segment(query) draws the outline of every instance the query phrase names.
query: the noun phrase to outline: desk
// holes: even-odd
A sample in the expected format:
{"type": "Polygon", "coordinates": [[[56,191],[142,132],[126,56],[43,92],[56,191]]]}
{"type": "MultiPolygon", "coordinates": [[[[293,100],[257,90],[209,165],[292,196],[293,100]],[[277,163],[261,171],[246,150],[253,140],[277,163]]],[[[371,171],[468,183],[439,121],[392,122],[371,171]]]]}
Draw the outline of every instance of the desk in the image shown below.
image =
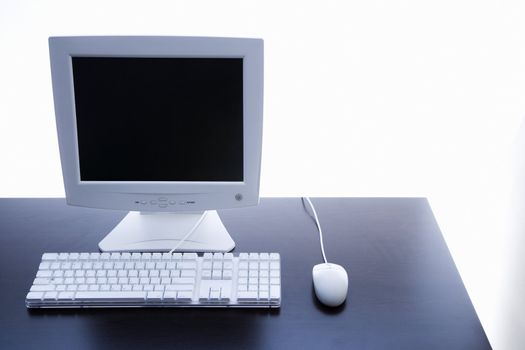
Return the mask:
{"type": "Polygon", "coordinates": [[[132,349],[137,348],[162,349],[367,349],[490,349],[490,346],[426,199],[420,198],[334,198],[314,199],[325,236],[325,246],[328,259],[347,268],[349,275],[349,300],[339,309],[328,309],[317,302],[313,291],[311,273],[313,265],[322,261],[315,225],[298,198],[263,199],[258,207],[218,211],[236,244],[235,252],[280,252],[282,261],[282,306],[279,310],[241,309],[105,309],[27,310],[23,301],[34,277],[43,252],[97,251],[97,244],[124,216],[125,212],[70,207],[61,199],[0,199],[0,284],[2,288],[0,303],[0,347],[12,349],[132,349]]]}

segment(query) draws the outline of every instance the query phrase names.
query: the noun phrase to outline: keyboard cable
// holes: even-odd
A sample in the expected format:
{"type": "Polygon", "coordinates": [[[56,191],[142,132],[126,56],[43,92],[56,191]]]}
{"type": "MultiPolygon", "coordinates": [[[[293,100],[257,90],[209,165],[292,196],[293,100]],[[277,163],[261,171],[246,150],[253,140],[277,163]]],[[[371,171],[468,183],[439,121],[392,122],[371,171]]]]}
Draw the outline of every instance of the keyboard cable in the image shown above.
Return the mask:
{"type": "MultiPolygon", "coordinates": [[[[313,219],[318,229],[321,249],[322,254],[324,262],[328,263],[325,253],[323,239],[323,235],[321,226],[319,222],[318,216],[315,208],[312,202],[309,197],[301,197],[302,203],[306,210],[306,208],[304,204],[305,199],[306,200],[311,208],[314,215],[313,219]]],[[[311,216],[310,212],[308,214],[311,216]]]]}
{"type": "Polygon", "coordinates": [[[204,211],[200,217],[194,225],[180,241],[176,244],[174,248],[169,251],[169,254],[171,254],[177,250],[194,232],[200,225],[206,216],[208,211],[204,211]]]}

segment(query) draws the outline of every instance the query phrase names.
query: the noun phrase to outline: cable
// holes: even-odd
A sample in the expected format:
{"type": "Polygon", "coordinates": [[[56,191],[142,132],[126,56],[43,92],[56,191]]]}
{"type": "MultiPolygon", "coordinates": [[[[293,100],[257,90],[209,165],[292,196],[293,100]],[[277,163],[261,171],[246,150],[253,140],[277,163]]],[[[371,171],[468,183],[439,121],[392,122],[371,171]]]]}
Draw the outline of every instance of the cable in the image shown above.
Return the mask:
{"type": "Polygon", "coordinates": [[[319,234],[319,238],[320,242],[321,250],[323,257],[325,263],[328,263],[325,253],[323,239],[322,229],[320,224],[319,221],[316,210],[314,206],[309,197],[302,197],[303,205],[305,198],[312,210],[314,215],[315,222],[317,226],[319,234]]]}
{"type": "Polygon", "coordinates": [[[207,214],[207,211],[204,211],[203,213],[193,227],[188,232],[177,244],[173,249],[169,251],[170,255],[172,253],[181,246],[190,235],[199,227],[201,223],[204,219],[207,214]]]}

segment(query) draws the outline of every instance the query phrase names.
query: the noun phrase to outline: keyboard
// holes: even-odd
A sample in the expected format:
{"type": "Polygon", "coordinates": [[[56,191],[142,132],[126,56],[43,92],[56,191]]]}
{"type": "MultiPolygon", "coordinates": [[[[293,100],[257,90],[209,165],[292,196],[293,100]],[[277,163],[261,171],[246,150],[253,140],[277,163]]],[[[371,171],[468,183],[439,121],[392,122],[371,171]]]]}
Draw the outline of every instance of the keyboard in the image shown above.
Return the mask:
{"type": "Polygon", "coordinates": [[[207,253],[200,255],[192,253],[44,253],[35,278],[26,299],[27,308],[98,307],[268,307],[273,308],[280,307],[281,298],[280,255],[276,253],[242,253],[235,255],[231,253],[207,253]]]}

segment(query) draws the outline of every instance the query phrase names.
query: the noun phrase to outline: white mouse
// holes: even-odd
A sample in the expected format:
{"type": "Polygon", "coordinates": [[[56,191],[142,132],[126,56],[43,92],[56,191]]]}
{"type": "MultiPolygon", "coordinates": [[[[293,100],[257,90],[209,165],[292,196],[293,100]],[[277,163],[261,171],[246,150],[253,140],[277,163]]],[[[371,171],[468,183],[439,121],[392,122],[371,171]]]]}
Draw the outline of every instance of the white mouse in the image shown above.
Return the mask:
{"type": "Polygon", "coordinates": [[[314,266],[312,271],[314,288],[316,295],[320,302],[328,306],[335,307],[341,305],[346,299],[348,291],[348,276],[346,271],[341,265],[330,263],[323,263],[314,266]]]}

